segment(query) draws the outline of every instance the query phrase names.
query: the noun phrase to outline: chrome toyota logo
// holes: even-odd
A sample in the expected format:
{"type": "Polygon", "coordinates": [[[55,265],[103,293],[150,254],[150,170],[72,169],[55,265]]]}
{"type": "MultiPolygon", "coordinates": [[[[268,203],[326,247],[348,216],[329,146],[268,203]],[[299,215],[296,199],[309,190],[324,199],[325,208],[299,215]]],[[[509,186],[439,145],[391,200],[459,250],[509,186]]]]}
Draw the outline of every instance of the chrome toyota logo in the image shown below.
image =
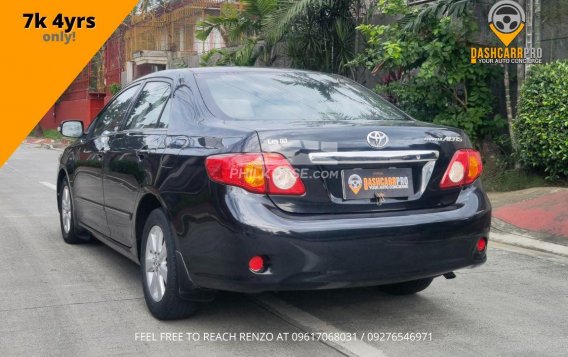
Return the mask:
{"type": "Polygon", "coordinates": [[[385,146],[386,146],[389,141],[389,140],[388,136],[384,133],[380,131],[371,131],[367,136],[367,141],[370,146],[374,148],[381,148],[385,146]]]}

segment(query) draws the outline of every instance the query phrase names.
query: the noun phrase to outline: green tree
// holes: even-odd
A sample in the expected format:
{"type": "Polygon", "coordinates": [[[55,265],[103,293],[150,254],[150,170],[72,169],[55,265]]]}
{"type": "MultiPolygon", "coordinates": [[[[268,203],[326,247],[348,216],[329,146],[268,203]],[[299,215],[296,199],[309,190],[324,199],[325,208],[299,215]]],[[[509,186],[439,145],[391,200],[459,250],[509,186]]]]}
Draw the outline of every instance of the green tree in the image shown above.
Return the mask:
{"type": "Polygon", "coordinates": [[[264,25],[268,18],[278,7],[278,0],[242,0],[237,4],[231,3],[223,4],[221,8],[221,14],[218,16],[209,16],[198,24],[196,33],[196,37],[201,40],[206,40],[213,30],[218,30],[227,45],[227,49],[214,50],[212,54],[218,54],[220,58],[216,64],[253,65],[258,57],[261,55],[266,62],[270,62],[269,56],[272,42],[266,40],[268,39],[264,30],[264,25]]]}
{"type": "Polygon", "coordinates": [[[217,55],[217,64],[253,65],[260,55],[265,65],[271,65],[276,56],[274,52],[275,43],[285,43],[286,53],[295,68],[310,69],[355,76],[355,68],[346,65],[355,57],[361,46],[361,36],[357,34],[356,27],[370,18],[375,1],[357,0],[243,0],[236,4],[227,5],[220,16],[212,16],[198,24],[197,38],[204,39],[215,29],[219,31],[225,39],[229,48],[217,50],[205,57],[205,62],[217,55]]]}
{"type": "Polygon", "coordinates": [[[380,93],[388,97],[420,120],[463,128],[473,140],[479,143],[483,138],[499,134],[506,123],[502,117],[493,115],[494,103],[490,83],[500,69],[494,66],[474,65],[469,63],[469,50],[472,44],[470,39],[478,30],[469,6],[472,1],[462,0],[445,0],[419,8],[406,6],[406,0],[380,0],[377,9],[377,13],[392,20],[389,25],[362,25],[358,27],[367,39],[367,48],[353,63],[365,65],[381,78],[382,84],[375,89],[380,93]]]}
{"type": "Polygon", "coordinates": [[[152,11],[156,10],[160,8],[166,8],[172,3],[176,1],[177,0],[139,0],[138,4],[136,6],[133,11],[136,13],[148,13],[152,11]]]}
{"type": "Polygon", "coordinates": [[[283,41],[287,42],[288,54],[294,67],[348,75],[354,77],[354,67],[347,65],[359,51],[361,46],[361,39],[356,30],[358,25],[370,19],[376,1],[348,0],[282,0],[278,9],[268,18],[266,27],[270,38],[274,41],[283,41]]]}

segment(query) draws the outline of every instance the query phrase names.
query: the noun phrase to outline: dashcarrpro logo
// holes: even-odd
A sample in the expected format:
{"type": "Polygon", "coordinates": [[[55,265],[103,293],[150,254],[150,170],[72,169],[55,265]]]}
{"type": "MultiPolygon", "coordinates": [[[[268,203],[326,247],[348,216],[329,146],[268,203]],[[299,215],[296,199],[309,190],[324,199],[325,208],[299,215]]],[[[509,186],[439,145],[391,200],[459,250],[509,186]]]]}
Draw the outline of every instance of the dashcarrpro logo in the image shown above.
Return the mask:
{"type": "Polygon", "coordinates": [[[505,46],[509,46],[511,43],[525,27],[525,13],[523,8],[517,3],[511,0],[502,0],[492,6],[489,12],[488,18],[489,26],[492,31],[501,41],[505,46]]]}
{"type": "Polygon", "coordinates": [[[361,177],[360,176],[356,174],[352,174],[348,179],[348,185],[349,187],[356,196],[360,190],[362,186],[363,181],[361,177]]]}
{"type": "Polygon", "coordinates": [[[473,64],[477,63],[498,64],[510,63],[525,64],[542,63],[542,48],[509,47],[512,42],[517,38],[525,28],[526,20],[526,15],[523,7],[513,0],[502,0],[495,3],[490,9],[488,13],[488,25],[491,30],[502,43],[505,47],[472,47],[470,53],[470,62],[473,64]]]}

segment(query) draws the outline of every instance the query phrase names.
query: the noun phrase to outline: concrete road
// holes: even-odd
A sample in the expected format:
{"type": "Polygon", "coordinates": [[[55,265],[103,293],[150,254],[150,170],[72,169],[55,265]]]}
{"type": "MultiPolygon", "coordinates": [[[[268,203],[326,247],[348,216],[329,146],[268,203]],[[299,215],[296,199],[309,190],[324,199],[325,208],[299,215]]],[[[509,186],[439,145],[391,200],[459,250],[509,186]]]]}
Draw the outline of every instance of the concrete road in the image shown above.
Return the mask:
{"type": "Polygon", "coordinates": [[[205,305],[195,317],[183,321],[161,322],[153,319],[145,307],[137,266],[102,244],[67,245],[61,240],[54,189],[58,151],[22,146],[0,170],[0,352],[2,356],[23,355],[89,356],[94,355],[134,355],[257,356],[326,356],[341,355],[386,356],[470,356],[489,355],[512,356],[566,356],[568,352],[568,258],[496,244],[491,245],[488,263],[479,269],[461,271],[455,280],[436,279],[430,288],[416,296],[396,297],[385,295],[372,288],[328,291],[249,295],[223,293],[215,302],[205,305]],[[426,341],[409,341],[410,333],[425,333],[426,341]],[[380,341],[389,338],[389,333],[402,333],[402,341],[380,341]],[[240,335],[245,332],[258,333],[254,335],[240,335]],[[265,341],[249,341],[256,337],[265,341]],[[183,341],[171,341],[175,336],[183,341]],[[213,340],[223,337],[229,341],[213,340]],[[307,336],[309,341],[298,341],[307,336]]]}

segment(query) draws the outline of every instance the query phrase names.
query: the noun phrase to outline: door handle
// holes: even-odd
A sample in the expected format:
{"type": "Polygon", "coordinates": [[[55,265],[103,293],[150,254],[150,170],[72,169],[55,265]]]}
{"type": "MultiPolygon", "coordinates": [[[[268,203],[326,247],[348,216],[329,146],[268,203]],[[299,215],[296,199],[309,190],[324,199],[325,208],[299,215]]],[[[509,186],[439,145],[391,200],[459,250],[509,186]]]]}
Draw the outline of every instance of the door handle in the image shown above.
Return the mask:
{"type": "Polygon", "coordinates": [[[136,157],[137,156],[139,160],[144,160],[147,156],[148,153],[144,151],[145,152],[139,151],[136,153],[136,157]]]}
{"type": "Polygon", "coordinates": [[[96,153],[97,157],[101,158],[101,159],[103,158],[105,153],[111,149],[107,146],[106,146],[102,148],[96,153]]]}
{"type": "Polygon", "coordinates": [[[146,145],[140,149],[136,151],[136,155],[140,161],[145,159],[146,158],[147,158],[149,151],[147,145],[146,145]]]}

